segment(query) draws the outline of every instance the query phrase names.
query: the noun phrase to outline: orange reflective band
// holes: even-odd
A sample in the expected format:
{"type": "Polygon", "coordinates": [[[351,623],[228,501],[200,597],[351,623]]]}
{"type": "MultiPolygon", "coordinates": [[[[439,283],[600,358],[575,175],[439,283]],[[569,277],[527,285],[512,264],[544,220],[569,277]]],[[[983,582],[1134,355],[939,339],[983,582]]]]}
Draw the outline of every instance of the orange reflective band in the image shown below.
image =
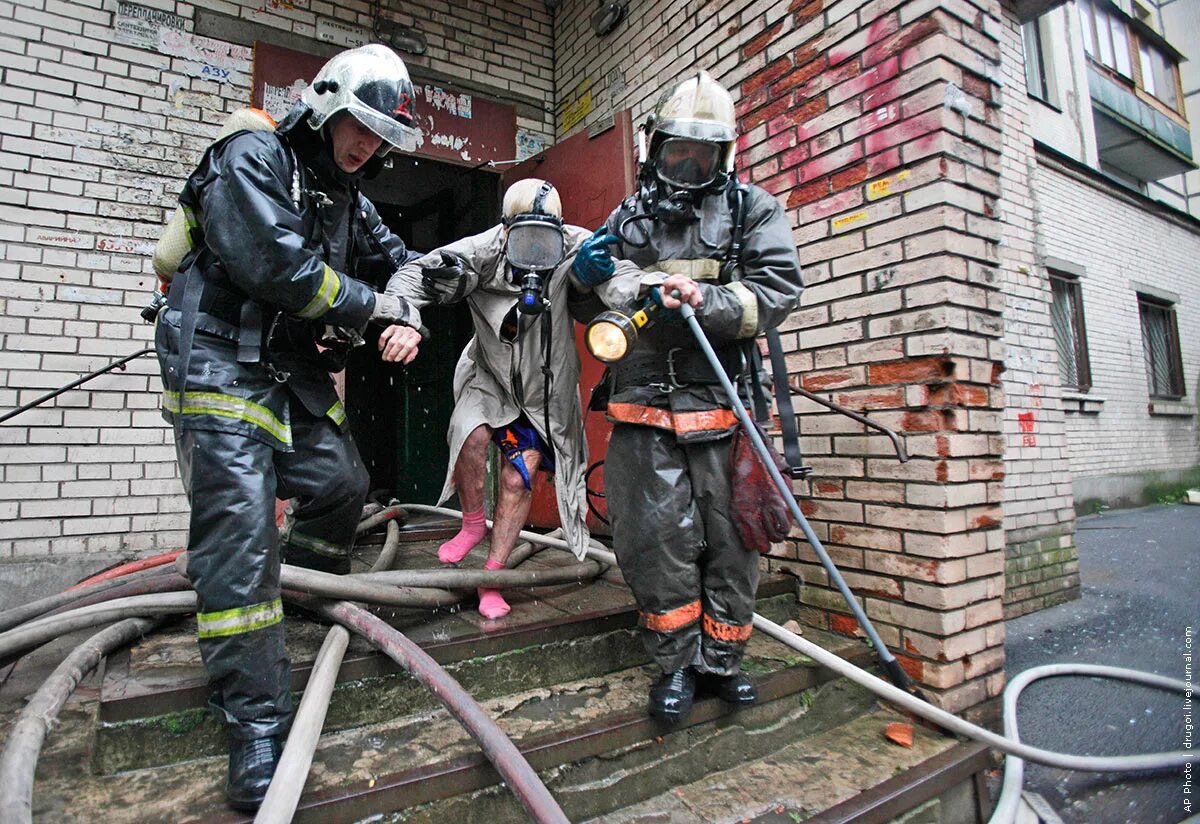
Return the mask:
{"type": "Polygon", "coordinates": [[[752,625],[731,625],[718,622],[705,613],[703,617],[702,630],[704,634],[716,640],[731,642],[740,642],[748,640],[752,632],[752,625]]]}
{"type": "Polygon", "coordinates": [[[660,614],[641,613],[641,622],[644,627],[655,632],[670,632],[695,622],[701,615],[701,602],[697,600],[682,607],[660,614]]]}
{"type": "Polygon", "coordinates": [[[696,412],[673,412],[668,409],[645,406],[637,404],[610,402],[606,412],[611,419],[618,422],[650,426],[680,433],[726,430],[738,425],[738,418],[732,410],[726,409],[707,410],[696,412]]]}

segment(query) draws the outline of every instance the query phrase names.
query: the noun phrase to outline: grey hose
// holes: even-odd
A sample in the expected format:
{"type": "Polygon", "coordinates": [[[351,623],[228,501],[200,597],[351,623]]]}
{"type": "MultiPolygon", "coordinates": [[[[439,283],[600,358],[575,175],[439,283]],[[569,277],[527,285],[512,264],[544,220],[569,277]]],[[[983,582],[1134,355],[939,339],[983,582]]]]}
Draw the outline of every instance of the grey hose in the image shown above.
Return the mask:
{"type": "Polygon", "coordinates": [[[120,577],[75,589],[71,589],[35,600],[0,612],[0,633],[38,618],[55,610],[127,585],[130,581],[156,577],[168,571],[159,566],[148,569],[141,570],[120,577]]]}
{"type": "Polygon", "coordinates": [[[194,592],[170,592],[115,599],[111,602],[85,607],[58,615],[40,619],[4,633],[0,633],[0,660],[16,652],[20,652],[50,641],[63,634],[130,617],[142,617],[150,615],[187,614],[196,612],[197,599],[194,592]]]}
{"type": "MultiPolygon", "coordinates": [[[[880,697],[910,712],[958,734],[983,742],[993,748],[1029,761],[1065,769],[1101,772],[1128,772],[1180,766],[1195,758],[1194,754],[1184,751],[1113,757],[1083,756],[1060,753],[1023,744],[968,722],[880,679],[757,614],[752,619],[755,627],[771,637],[810,657],[818,663],[870,690],[880,697]]],[[[1145,678],[1154,678],[1156,686],[1182,691],[1187,688],[1183,682],[1140,673],[1145,678]]]]}
{"type": "MultiPolygon", "coordinates": [[[[1117,667],[1083,664],[1052,664],[1032,668],[1021,673],[1006,685],[1003,698],[1004,732],[1008,740],[1020,742],[1017,719],[1017,705],[1022,692],[1030,683],[1043,678],[1066,676],[1100,677],[1128,681],[1164,690],[1185,692],[1187,687],[1185,683],[1158,675],[1117,667]]],[[[1017,817],[1024,771],[1024,762],[1020,757],[1010,756],[1006,761],[1002,788],[989,824],[1013,824],[1017,817]]],[[[1076,756],[1081,765],[1071,768],[1083,771],[1099,772],[1114,771],[1109,767],[1086,766],[1090,757],[1076,756]]],[[[1172,752],[1155,755],[1161,762],[1145,769],[1157,769],[1176,766],[1172,752]]]]}
{"type": "Polygon", "coordinates": [[[350,634],[344,627],[335,624],[329,631],[316,658],[278,765],[263,802],[254,820],[255,824],[287,824],[292,820],[309,773],[312,761],[321,733],[339,669],[347,648],[350,634]]]}
{"type": "Polygon", "coordinates": [[[144,635],[157,622],[148,619],[128,618],[94,635],[73,650],[59,665],[30,699],[10,731],[0,762],[0,821],[16,824],[25,824],[32,821],[32,792],[37,761],[44,739],[65,703],[78,685],[110,651],[144,635]]]}
{"type": "Polygon", "coordinates": [[[400,545],[400,531],[399,526],[394,519],[387,521],[385,541],[379,555],[371,568],[371,572],[380,572],[389,570],[394,562],[400,545]]]}
{"type": "Polygon", "coordinates": [[[466,728],[534,821],[552,824],[570,824],[557,803],[517,748],[483,709],[454,679],[419,647],[400,632],[367,611],[348,603],[322,603],[310,597],[285,592],[287,597],[362,635],[368,642],[401,666],[420,683],[432,692],[466,728]]]}
{"type": "Polygon", "coordinates": [[[912,690],[913,686],[911,680],[882,640],[804,515],[764,442],[758,428],[753,422],[703,330],[691,306],[683,302],[680,311],[725,391],[731,407],[788,507],[794,520],[800,527],[807,541],[861,627],[865,632],[892,682],[903,689],[912,690]]]}

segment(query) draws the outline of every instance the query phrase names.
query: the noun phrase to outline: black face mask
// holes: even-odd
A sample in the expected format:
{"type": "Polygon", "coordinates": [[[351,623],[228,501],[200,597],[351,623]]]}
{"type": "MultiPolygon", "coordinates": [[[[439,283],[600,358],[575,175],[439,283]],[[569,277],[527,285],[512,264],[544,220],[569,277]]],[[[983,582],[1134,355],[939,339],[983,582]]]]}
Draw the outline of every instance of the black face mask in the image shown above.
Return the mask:
{"type": "Polygon", "coordinates": [[[652,209],[654,216],[668,224],[685,224],[694,222],[699,219],[695,213],[696,203],[695,194],[688,190],[677,190],[664,197],[659,197],[654,201],[652,209]]]}

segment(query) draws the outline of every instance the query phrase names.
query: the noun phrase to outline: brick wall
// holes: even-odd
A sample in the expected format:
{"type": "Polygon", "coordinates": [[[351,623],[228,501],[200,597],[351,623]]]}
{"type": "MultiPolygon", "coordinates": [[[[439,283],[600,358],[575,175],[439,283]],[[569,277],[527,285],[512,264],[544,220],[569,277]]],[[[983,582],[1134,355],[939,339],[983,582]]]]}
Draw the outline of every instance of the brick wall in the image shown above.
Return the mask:
{"type": "Polygon", "coordinates": [[[1155,476],[1151,473],[1175,473],[1200,465],[1200,438],[1196,421],[1200,347],[1200,223],[1155,209],[1113,185],[1043,157],[1034,176],[1042,218],[1040,233],[1045,255],[1078,268],[1093,383],[1087,401],[1073,400],[1067,415],[1069,467],[1078,498],[1113,502],[1155,476]],[[1155,403],[1151,412],[1136,295],[1147,287],[1158,289],[1163,297],[1177,297],[1176,312],[1187,395],[1182,403],[1155,403]]]}
{"type": "Polygon", "coordinates": [[[1002,148],[1002,273],[1005,301],[1005,450],[1004,517],[1008,584],[1005,595],[1006,614],[1011,617],[1078,595],[1079,580],[1074,545],[1074,510],[1067,459],[1067,441],[1056,345],[1050,318],[1051,292],[1045,270],[1039,267],[1035,247],[1035,224],[1043,221],[1033,174],[1035,164],[1030,108],[1043,108],[1026,94],[1021,32],[1014,16],[1006,19],[1002,37],[1005,137],[1002,148]]]}
{"type": "MultiPolygon", "coordinates": [[[[192,3],[150,0],[143,4],[183,17],[186,31],[152,49],[122,42],[115,32],[116,1],[28,0],[20,3],[0,2],[0,311],[0,409],[11,408],[150,343],[153,330],[138,317],[153,282],[148,254],[185,177],[228,111],[249,104],[250,48],[191,35],[196,14],[215,12],[241,19],[237,34],[329,54],[331,46],[313,42],[319,19],[370,27],[372,4],[206,1],[200,13],[192,3]]],[[[179,546],[185,540],[186,504],[176,474],[173,444],[158,412],[160,388],[156,363],[151,355],[0,427],[0,560],[92,553],[134,555],[179,546]]],[[[430,41],[427,55],[407,60],[417,77],[453,76],[458,84],[518,106],[518,129],[545,143],[552,139],[553,108],[551,18],[542,0],[495,3],[424,2],[382,15],[393,22],[420,27],[430,41]]]]}
{"type": "MultiPolygon", "coordinates": [[[[886,643],[941,704],[958,710],[996,697],[1002,685],[1003,536],[1001,527],[1003,395],[999,387],[1001,333],[996,208],[1000,192],[999,41],[1002,16],[998,3],[809,0],[765,5],[704,3],[633,8],[627,28],[599,42],[572,14],[585,4],[565,2],[557,32],[560,114],[587,88],[610,109],[631,107],[637,120],[649,109],[667,78],[705,67],[733,91],[740,119],[739,166],[744,176],[777,196],[792,220],[808,286],[802,307],[781,330],[795,381],[905,432],[912,461],[899,465],[887,441],[844,418],[802,407],[805,450],[816,471],[804,508],[886,643]],[[625,90],[610,95],[613,80],[625,90]]],[[[775,550],[769,566],[802,574],[809,620],[850,634],[859,630],[807,547],[795,540],[775,550]]]]}

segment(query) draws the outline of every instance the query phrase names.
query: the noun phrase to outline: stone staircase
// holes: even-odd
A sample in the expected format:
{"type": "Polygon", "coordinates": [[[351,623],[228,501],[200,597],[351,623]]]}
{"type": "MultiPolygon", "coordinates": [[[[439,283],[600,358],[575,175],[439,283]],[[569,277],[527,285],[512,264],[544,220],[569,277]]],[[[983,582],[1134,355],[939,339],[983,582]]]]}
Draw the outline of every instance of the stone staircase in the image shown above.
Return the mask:
{"type": "MultiPolygon", "coordinates": [[[[615,570],[593,582],[512,594],[513,613],[501,622],[487,622],[473,611],[431,613],[377,609],[447,668],[486,708],[534,766],[571,820],[617,822],[890,820],[904,813],[947,824],[978,820],[979,774],[987,764],[985,752],[918,727],[911,750],[887,742],[882,733],[887,723],[905,720],[861,689],[816,666],[788,647],[756,633],[744,663],[761,693],[759,705],[735,712],[714,698],[699,700],[685,726],[669,728],[645,713],[646,692],[656,673],[635,636],[635,606],[615,570]],[[923,790],[912,791],[901,777],[910,775],[923,790]]],[[[223,802],[224,736],[203,708],[206,692],[191,620],[180,620],[116,657],[72,699],[39,764],[34,804],[36,821],[241,821],[223,802]]],[[[356,638],[344,662],[296,821],[514,822],[528,820],[519,804],[461,726],[407,675],[356,638]]],[[[296,689],[301,691],[326,628],[300,615],[288,615],[288,636],[296,689]]],[[[782,624],[799,613],[795,580],[781,577],[762,582],[758,612],[782,624]]],[[[805,636],[853,660],[868,664],[871,653],[859,642],[806,628],[805,636]]],[[[404,547],[400,566],[431,567],[434,541],[404,547]]],[[[527,563],[548,566],[568,560],[561,553],[543,553],[527,563]]],[[[0,709],[6,727],[16,704],[0,689],[0,709]]]]}

